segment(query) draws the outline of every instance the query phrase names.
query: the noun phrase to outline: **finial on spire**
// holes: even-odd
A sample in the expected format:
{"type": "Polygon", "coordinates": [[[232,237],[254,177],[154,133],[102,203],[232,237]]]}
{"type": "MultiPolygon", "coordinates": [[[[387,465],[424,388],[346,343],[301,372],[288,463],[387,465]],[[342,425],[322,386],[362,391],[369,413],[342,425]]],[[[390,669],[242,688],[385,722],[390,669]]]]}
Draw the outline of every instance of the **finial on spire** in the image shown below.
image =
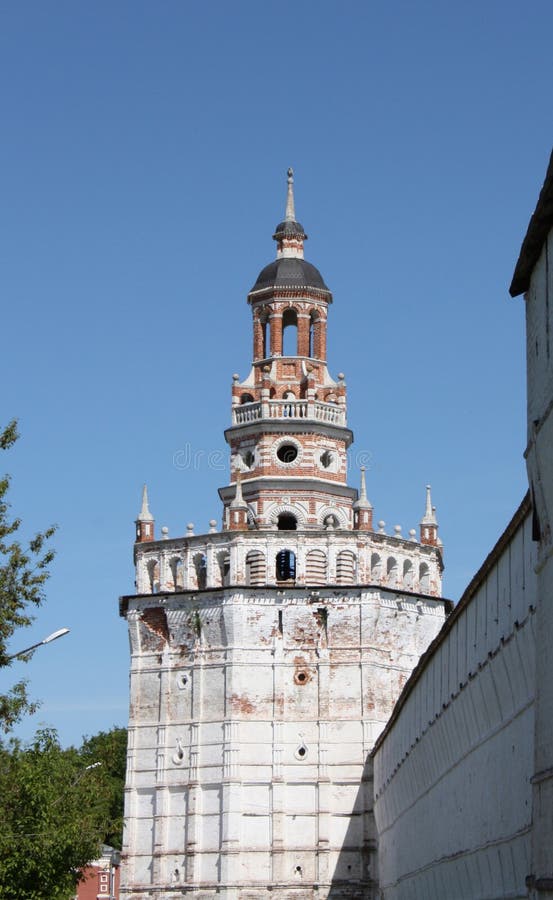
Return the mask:
{"type": "Polygon", "coordinates": [[[295,222],[295,213],[294,194],[293,185],[294,183],[293,170],[290,166],[287,171],[287,198],[285,216],[285,221],[290,222],[295,222]]]}
{"type": "Polygon", "coordinates": [[[142,494],[142,500],[141,509],[137,521],[146,521],[150,522],[154,520],[149,508],[147,486],[148,485],[144,484],[142,494]]]}

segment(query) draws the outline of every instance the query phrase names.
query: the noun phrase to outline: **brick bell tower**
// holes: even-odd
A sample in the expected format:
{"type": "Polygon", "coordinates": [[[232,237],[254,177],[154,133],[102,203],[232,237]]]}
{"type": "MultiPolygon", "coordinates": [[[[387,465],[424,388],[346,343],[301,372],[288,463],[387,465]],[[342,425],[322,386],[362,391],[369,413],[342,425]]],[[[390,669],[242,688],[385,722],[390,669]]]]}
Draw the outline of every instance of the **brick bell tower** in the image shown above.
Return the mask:
{"type": "MultiPolygon", "coordinates": [[[[246,507],[249,527],[262,530],[277,530],[354,528],[353,507],[358,491],[347,486],[346,452],[354,438],[346,423],[346,389],[343,373],[334,380],[328,372],[326,354],[327,321],[332,295],[318,270],[304,259],[305,230],[295,217],[293,171],[289,168],[285,219],[277,227],[273,236],[277,244],[277,259],[262,270],[248,296],[253,318],[253,359],[251,371],[243,382],[235,375],[232,388],[232,426],[224,433],[231,450],[231,481],[241,477],[241,494],[246,507]]],[[[241,517],[233,506],[236,490],[232,485],[219,491],[225,507],[224,526],[232,531],[241,528],[241,517]]]]}
{"type": "Polygon", "coordinates": [[[331,377],[326,362],[327,315],[333,298],[319,271],[302,257],[306,233],[295,217],[292,170],[288,170],[286,214],[274,233],[278,257],[261,271],[248,297],[253,319],[253,362],[247,379],[232,379],[232,422],[225,435],[231,450],[230,483],[221,489],[223,528],[211,518],[208,532],[197,534],[191,522],[183,536],[170,538],[166,527],[157,540],[145,487],[136,524],[134,551],[136,591],[120,599],[120,611],[128,623],[131,652],[128,748],[121,900],[369,900],[377,895],[372,818],[373,793],[367,758],[414,666],[443,623],[448,603],[441,598],[442,552],[429,491],[419,541],[413,528],[406,537],[397,525],[389,535],[382,520],[376,531],[362,469],[360,492],[347,486],[346,455],[354,436],[347,426],[345,376],[331,377]]]}

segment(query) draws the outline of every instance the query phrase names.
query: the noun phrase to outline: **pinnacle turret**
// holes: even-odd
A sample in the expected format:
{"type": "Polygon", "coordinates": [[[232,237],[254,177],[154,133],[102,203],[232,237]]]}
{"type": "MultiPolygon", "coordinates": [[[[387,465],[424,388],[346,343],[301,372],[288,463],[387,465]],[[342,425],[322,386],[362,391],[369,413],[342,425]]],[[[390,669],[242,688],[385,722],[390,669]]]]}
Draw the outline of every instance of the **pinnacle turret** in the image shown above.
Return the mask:
{"type": "Polygon", "coordinates": [[[360,491],[358,499],[353,504],[353,508],[355,520],[355,527],[359,530],[372,530],[372,521],[373,509],[372,505],[368,499],[366,491],[365,466],[361,466],[361,476],[360,491]]]}
{"type": "Polygon", "coordinates": [[[420,543],[429,544],[434,546],[438,545],[438,526],[436,516],[436,508],[432,506],[431,489],[431,485],[426,485],[426,500],[425,513],[420,523],[420,543]]]}
{"type": "Polygon", "coordinates": [[[242,491],[242,474],[240,470],[236,471],[236,482],[235,495],[230,504],[230,530],[245,530],[247,527],[247,520],[248,506],[244,499],[242,491]]]}
{"type": "Polygon", "coordinates": [[[154,540],[154,518],[150,511],[148,499],[147,485],[143,484],[141,509],[136,521],[136,542],[150,541],[154,540]]]}

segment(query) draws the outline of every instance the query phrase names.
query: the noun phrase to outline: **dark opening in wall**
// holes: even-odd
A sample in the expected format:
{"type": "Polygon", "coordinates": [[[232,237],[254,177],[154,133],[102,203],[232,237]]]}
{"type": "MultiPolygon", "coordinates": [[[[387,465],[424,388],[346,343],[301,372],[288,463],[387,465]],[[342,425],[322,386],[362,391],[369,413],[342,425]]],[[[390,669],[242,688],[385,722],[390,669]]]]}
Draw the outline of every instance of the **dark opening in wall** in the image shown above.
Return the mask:
{"type": "Polygon", "coordinates": [[[281,462],[286,463],[292,463],[296,459],[298,455],[298,451],[297,447],[293,444],[288,444],[286,443],[279,446],[277,450],[277,457],[281,462]]]}
{"type": "Polygon", "coordinates": [[[294,552],[287,549],[282,549],[276,556],[276,577],[278,581],[291,580],[295,579],[296,569],[296,558],[294,552]]]}
{"type": "Polygon", "coordinates": [[[289,513],[281,513],[278,517],[277,524],[278,530],[297,530],[297,519],[293,514],[289,513]]]}

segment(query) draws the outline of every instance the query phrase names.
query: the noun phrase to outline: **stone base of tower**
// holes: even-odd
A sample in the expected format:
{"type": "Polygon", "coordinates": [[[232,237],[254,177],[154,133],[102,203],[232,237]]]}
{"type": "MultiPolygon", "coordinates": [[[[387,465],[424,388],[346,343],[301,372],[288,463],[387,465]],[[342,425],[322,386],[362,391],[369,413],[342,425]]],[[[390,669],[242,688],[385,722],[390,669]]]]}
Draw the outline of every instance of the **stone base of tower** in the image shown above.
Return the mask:
{"type": "Polygon", "coordinates": [[[375,877],[372,772],[366,759],[418,657],[439,630],[445,615],[444,600],[373,586],[352,585],[347,587],[232,587],[188,593],[156,594],[122,598],[122,611],[128,620],[132,653],[126,821],[121,900],[191,896],[233,900],[370,898],[375,877]]]}

